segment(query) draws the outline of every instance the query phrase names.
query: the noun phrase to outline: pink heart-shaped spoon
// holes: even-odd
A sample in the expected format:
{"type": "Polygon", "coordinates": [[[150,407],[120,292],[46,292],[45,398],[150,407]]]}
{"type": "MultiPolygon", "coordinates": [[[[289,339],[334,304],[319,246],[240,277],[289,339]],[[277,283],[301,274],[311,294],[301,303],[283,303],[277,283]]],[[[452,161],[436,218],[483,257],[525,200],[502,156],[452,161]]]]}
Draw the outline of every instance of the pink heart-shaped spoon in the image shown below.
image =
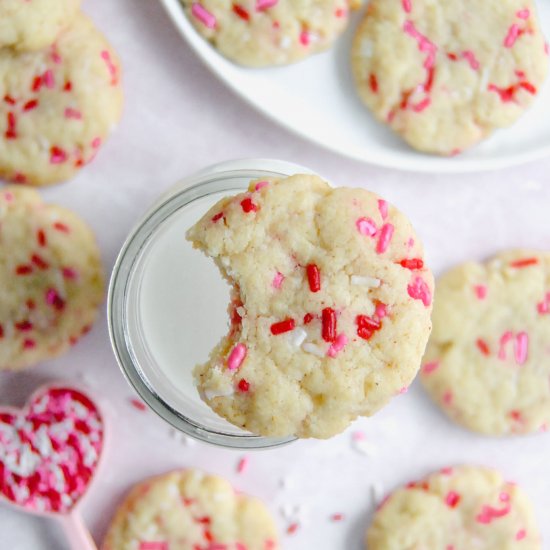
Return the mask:
{"type": "Polygon", "coordinates": [[[10,504],[28,513],[55,518],[62,526],[73,550],[98,550],[82,521],[77,509],[98,468],[105,437],[104,417],[96,404],[82,389],[60,383],[44,386],[36,391],[22,410],[0,406],[0,495],[10,504]]]}

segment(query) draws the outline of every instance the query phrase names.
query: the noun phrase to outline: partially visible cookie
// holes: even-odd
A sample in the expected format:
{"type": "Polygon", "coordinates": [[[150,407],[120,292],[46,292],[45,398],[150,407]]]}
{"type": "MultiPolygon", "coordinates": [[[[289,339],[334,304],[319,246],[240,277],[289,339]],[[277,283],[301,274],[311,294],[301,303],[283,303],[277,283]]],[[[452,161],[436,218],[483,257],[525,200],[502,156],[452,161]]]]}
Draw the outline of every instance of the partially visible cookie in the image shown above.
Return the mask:
{"type": "Polygon", "coordinates": [[[495,129],[510,126],[530,107],[540,90],[548,72],[548,50],[540,28],[534,0],[380,0],[372,0],[355,36],[352,51],[352,67],[359,95],[377,119],[387,124],[413,147],[421,151],[446,155],[456,154],[489,136],[495,129]]]}
{"type": "Polygon", "coordinates": [[[182,0],[190,19],[197,30],[219,50],[222,55],[237,63],[248,66],[259,67],[289,64],[329,48],[346,27],[350,7],[347,0],[241,0],[237,3],[226,0],[182,0]]]}
{"type": "Polygon", "coordinates": [[[194,470],[180,470],[156,477],[136,485],[127,496],[115,514],[102,546],[102,550],[134,550],[138,549],[195,550],[203,549],[238,550],[277,550],[279,546],[273,520],[262,502],[256,499],[236,492],[226,480],[194,470]]]}
{"type": "Polygon", "coordinates": [[[550,350],[549,346],[550,324],[550,253],[527,250],[511,250],[499,254],[485,263],[470,262],[457,266],[441,277],[437,283],[437,297],[433,313],[433,332],[428,345],[421,374],[422,383],[433,398],[453,420],[475,431],[492,435],[521,434],[550,429],[550,350]]]}
{"type": "Polygon", "coordinates": [[[80,0],[0,0],[0,47],[12,47],[21,51],[41,49],[52,44],[63,30],[68,27],[77,15],[80,5],[80,0]]]}
{"type": "Polygon", "coordinates": [[[418,482],[413,482],[389,495],[379,507],[367,532],[366,543],[368,550],[402,550],[406,549],[451,550],[542,550],[540,534],[531,504],[526,496],[515,483],[505,482],[498,472],[483,467],[462,466],[455,468],[446,468],[418,482]]]}
{"type": "Polygon", "coordinates": [[[66,180],[94,158],[98,150],[120,118],[122,106],[122,94],[118,59],[104,37],[84,15],[78,15],[72,24],[53,45],[35,52],[21,53],[8,49],[0,50],[0,177],[11,181],[36,185],[44,185],[66,180]]]}
{"type": "Polygon", "coordinates": [[[7,186],[0,191],[0,369],[18,370],[62,354],[90,329],[98,314],[98,308],[103,298],[103,274],[99,252],[93,233],[79,217],[67,209],[43,203],[37,192],[20,186],[7,186]]]}
{"type": "Polygon", "coordinates": [[[196,366],[195,377],[201,396],[213,410],[237,426],[260,435],[328,438],[342,431],[358,416],[371,416],[410,384],[417,372],[430,331],[433,276],[424,263],[423,247],[407,218],[389,203],[365,189],[332,188],[318,176],[297,174],[286,178],[251,182],[248,192],[221,199],[188,233],[187,238],[214,260],[232,287],[232,302],[229,307],[230,329],[204,364],[196,366]]]}

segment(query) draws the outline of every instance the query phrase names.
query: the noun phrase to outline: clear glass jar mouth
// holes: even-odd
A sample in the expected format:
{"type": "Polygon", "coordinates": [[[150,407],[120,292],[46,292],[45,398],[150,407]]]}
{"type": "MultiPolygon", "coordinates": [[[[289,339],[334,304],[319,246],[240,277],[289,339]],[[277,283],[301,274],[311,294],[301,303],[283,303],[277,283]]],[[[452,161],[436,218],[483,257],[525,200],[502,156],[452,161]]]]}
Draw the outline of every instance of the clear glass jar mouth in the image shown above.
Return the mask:
{"type": "Polygon", "coordinates": [[[174,428],[198,440],[218,446],[237,449],[266,449],[278,447],[296,441],[295,437],[272,438],[246,433],[232,433],[219,428],[213,429],[179,411],[158,393],[147,378],[143,363],[136,350],[128,329],[129,284],[137,263],[158,227],[180,210],[197,200],[220,192],[243,191],[243,185],[236,185],[236,180],[286,176],[293,173],[310,171],[299,166],[279,161],[250,160],[220,164],[182,181],[175,190],[164,195],[146,214],[131,232],[123,245],[115,263],[109,284],[107,314],[110,340],[118,364],[125,378],[147,405],[174,428]],[[241,163],[250,166],[274,167],[273,169],[233,168],[241,163]]]}

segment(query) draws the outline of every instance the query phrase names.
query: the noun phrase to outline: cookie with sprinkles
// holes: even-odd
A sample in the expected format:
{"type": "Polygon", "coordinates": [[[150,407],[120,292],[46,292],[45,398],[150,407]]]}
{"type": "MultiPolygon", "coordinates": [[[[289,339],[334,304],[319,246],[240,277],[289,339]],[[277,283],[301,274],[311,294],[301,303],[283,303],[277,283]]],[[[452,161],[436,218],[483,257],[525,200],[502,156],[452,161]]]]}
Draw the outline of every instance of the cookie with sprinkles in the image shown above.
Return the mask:
{"type": "Polygon", "coordinates": [[[329,48],[347,26],[350,4],[347,0],[241,0],[237,3],[226,0],[182,0],[190,20],[201,35],[205,37],[222,55],[239,64],[254,67],[284,65],[298,61],[329,48]]]}
{"type": "Polygon", "coordinates": [[[61,355],[79,340],[82,335],[89,331],[98,314],[98,308],[103,299],[103,274],[99,251],[93,234],[87,225],[74,213],[64,208],[43,203],[36,191],[20,186],[8,186],[0,191],[0,369],[17,370],[35,365],[41,361],[61,355]]]}
{"type": "Polygon", "coordinates": [[[547,338],[550,333],[550,253],[525,250],[511,250],[499,254],[485,263],[469,262],[455,267],[439,279],[437,285],[437,299],[433,314],[434,329],[426,351],[421,377],[424,387],[450,418],[472,430],[491,435],[522,434],[547,430],[550,426],[550,355],[547,338]]]}
{"type": "Polygon", "coordinates": [[[274,521],[263,503],[256,499],[235,491],[227,481],[217,476],[205,474],[197,470],[180,470],[156,477],[136,485],[127,496],[114,516],[101,550],[197,550],[201,549],[240,550],[277,550],[279,546],[274,521]]]}
{"type": "Polygon", "coordinates": [[[498,472],[483,467],[461,466],[453,468],[445,468],[417,482],[412,482],[386,497],[376,512],[366,535],[366,545],[369,550],[435,549],[446,550],[542,550],[542,543],[533,508],[528,498],[515,483],[506,482],[498,472]]]}
{"type": "Polygon", "coordinates": [[[92,160],[120,117],[122,106],[119,63],[115,53],[93,23],[83,15],[78,15],[74,22],[51,46],[34,52],[22,53],[9,49],[0,50],[0,177],[18,183],[45,185],[62,181],[71,177],[92,160]]]}
{"type": "Polygon", "coordinates": [[[221,200],[187,233],[194,246],[213,258],[232,289],[229,332],[212,352],[209,361],[195,368],[195,378],[202,397],[214,411],[236,425],[260,435],[328,438],[344,430],[355,417],[372,415],[411,383],[418,369],[430,331],[433,278],[424,263],[423,248],[406,216],[375,194],[363,189],[332,188],[318,176],[296,175],[287,178],[252,182],[247,192],[221,200]]]}
{"type": "Polygon", "coordinates": [[[26,1],[16,0],[0,0],[0,47],[10,47],[23,51],[40,49],[52,44],[63,30],[68,27],[77,15],[80,5],[80,0],[39,0],[26,1]]]}
{"type": "Polygon", "coordinates": [[[352,50],[352,68],[359,96],[378,120],[388,125],[410,145],[420,151],[444,155],[455,155],[491,135],[496,129],[510,126],[532,105],[548,73],[548,47],[541,32],[534,1],[528,0],[372,0],[354,38],[352,50]]]}

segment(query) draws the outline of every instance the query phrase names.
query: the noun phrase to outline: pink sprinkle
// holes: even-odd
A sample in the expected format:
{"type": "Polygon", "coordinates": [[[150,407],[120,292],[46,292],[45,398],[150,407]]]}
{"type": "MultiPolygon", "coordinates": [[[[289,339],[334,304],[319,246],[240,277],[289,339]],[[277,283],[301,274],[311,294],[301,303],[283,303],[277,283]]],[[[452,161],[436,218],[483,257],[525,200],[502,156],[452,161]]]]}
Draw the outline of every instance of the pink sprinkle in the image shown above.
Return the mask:
{"type": "Polygon", "coordinates": [[[387,316],[388,312],[387,309],[387,305],[380,302],[376,305],[375,314],[379,319],[382,319],[387,316]]]}
{"type": "Polygon", "coordinates": [[[169,547],[168,542],[154,541],[143,541],[142,543],[141,541],[138,550],[169,550],[169,547]]]}
{"type": "Polygon", "coordinates": [[[30,339],[25,339],[23,343],[23,348],[26,349],[30,349],[35,348],[36,344],[36,343],[34,340],[30,339]]]}
{"type": "Polygon", "coordinates": [[[511,331],[507,331],[501,336],[500,341],[500,346],[498,354],[498,358],[501,360],[505,360],[506,358],[506,346],[513,338],[513,334],[511,331]]]}
{"type": "Polygon", "coordinates": [[[355,441],[362,441],[366,440],[366,436],[364,432],[362,431],[354,431],[352,434],[352,440],[355,441]]]}
{"type": "Polygon", "coordinates": [[[107,50],[103,50],[101,53],[101,57],[105,62],[111,77],[111,85],[113,86],[117,84],[118,80],[118,70],[116,65],[112,60],[110,52],[107,50]]]}
{"type": "Polygon", "coordinates": [[[408,19],[404,24],[403,29],[405,32],[417,41],[419,50],[428,54],[424,63],[424,67],[427,69],[433,68],[435,61],[435,55],[437,51],[437,47],[425,36],[417,30],[413,22],[408,19]]]}
{"type": "Polygon", "coordinates": [[[65,109],[64,114],[65,118],[70,119],[74,119],[81,120],[82,118],[82,113],[79,111],[75,109],[69,107],[65,109]]]}
{"type": "Polygon", "coordinates": [[[278,0],[257,0],[256,5],[256,11],[263,11],[268,9],[274,6],[278,3],[278,0]]]}
{"type": "Polygon", "coordinates": [[[363,217],[356,220],[356,226],[360,234],[371,237],[375,235],[377,231],[376,225],[374,221],[370,218],[363,217]]]}
{"type": "Polygon", "coordinates": [[[440,473],[444,475],[449,475],[447,476],[453,475],[454,471],[455,470],[451,467],[443,467],[445,468],[441,468],[440,473]]]}
{"type": "Polygon", "coordinates": [[[54,74],[52,70],[47,70],[43,75],[43,82],[45,86],[49,89],[53,89],[55,85],[55,79],[54,74]]]}
{"type": "Polygon", "coordinates": [[[550,313],[550,292],[547,292],[543,301],[537,304],[537,310],[539,314],[546,314],[550,313]]]}
{"type": "Polygon", "coordinates": [[[283,274],[279,272],[277,272],[273,279],[272,283],[272,287],[278,289],[280,289],[283,282],[285,278],[283,274]]]}
{"type": "Polygon", "coordinates": [[[387,251],[389,245],[392,238],[394,232],[394,228],[393,224],[387,223],[382,226],[376,248],[376,253],[381,254],[387,251]]]}
{"type": "Polygon", "coordinates": [[[388,215],[388,202],[382,199],[378,199],[378,207],[382,220],[387,220],[386,219],[388,215]]]}
{"type": "Polygon", "coordinates": [[[7,192],[7,191],[3,193],[3,196],[7,203],[8,202],[12,202],[14,198],[14,196],[11,192],[7,192]]]}
{"type": "Polygon", "coordinates": [[[344,515],[341,513],[335,513],[330,516],[330,519],[335,522],[338,522],[343,520],[344,519],[344,515]]]}
{"type": "Polygon", "coordinates": [[[100,137],[97,137],[92,140],[91,144],[93,148],[99,148],[101,145],[102,141],[100,137]]]}
{"type": "Polygon", "coordinates": [[[471,68],[476,71],[480,68],[480,64],[475,55],[473,51],[469,50],[467,50],[462,53],[463,57],[467,60],[470,65],[471,68]]]}
{"type": "Polygon", "coordinates": [[[412,9],[412,4],[411,0],[402,0],[402,4],[403,8],[406,13],[411,13],[412,9]]]}
{"type": "Polygon", "coordinates": [[[402,395],[403,394],[407,393],[409,388],[406,386],[403,387],[399,389],[398,394],[402,395]]]}
{"type": "Polygon", "coordinates": [[[413,111],[419,113],[423,111],[428,108],[431,104],[431,98],[427,97],[425,99],[416,104],[412,106],[413,111]]]}
{"type": "Polygon", "coordinates": [[[516,335],[515,355],[515,359],[518,365],[523,365],[527,361],[528,355],[529,337],[526,332],[521,332],[516,335]]]}
{"type": "Polygon", "coordinates": [[[509,502],[510,500],[510,496],[509,494],[505,492],[501,492],[499,496],[499,500],[502,502],[509,502]]]}
{"type": "Polygon", "coordinates": [[[486,298],[488,289],[486,285],[475,285],[474,287],[474,291],[476,295],[476,296],[479,300],[483,300],[486,298]]]}
{"type": "Polygon", "coordinates": [[[215,29],[217,22],[216,17],[205,8],[201,4],[197,2],[193,2],[192,7],[192,15],[204,24],[208,28],[215,29]]]}
{"type": "Polygon", "coordinates": [[[67,161],[68,156],[66,152],[62,149],[56,146],[52,146],[50,150],[50,163],[53,164],[61,164],[67,161]]]}
{"type": "Polygon", "coordinates": [[[239,368],[243,362],[245,358],[247,353],[247,349],[245,345],[240,343],[234,347],[229,356],[228,361],[228,366],[229,370],[235,370],[239,368]]]}
{"type": "Polygon", "coordinates": [[[417,300],[421,300],[425,307],[430,307],[432,299],[431,292],[428,285],[422,278],[417,276],[413,279],[412,283],[408,285],[407,290],[410,297],[417,300]]]}
{"type": "Polygon", "coordinates": [[[69,267],[65,267],[63,268],[62,269],[62,274],[65,279],[73,280],[77,278],[77,273],[75,269],[69,267]]]}
{"type": "Polygon", "coordinates": [[[269,182],[265,181],[260,181],[262,182],[258,182],[255,186],[255,191],[258,191],[265,187],[269,185],[269,182]]]}
{"type": "Polygon", "coordinates": [[[248,468],[250,460],[248,456],[244,456],[238,461],[237,468],[237,472],[240,474],[244,473],[248,468]]]}
{"type": "Polygon", "coordinates": [[[138,399],[134,398],[131,398],[130,400],[130,404],[137,410],[142,411],[146,411],[147,407],[146,406],[143,402],[138,399]]]}
{"type": "Polygon", "coordinates": [[[506,516],[510,511],[510,505],[508,505],[501,509],[497,509],[490,506],[483,506],[482,510],[476,517],[476,521],[483,524],[490,524],[494,520],[506,516]]]}
{"type": "Polygon", "coordinates": [[[333,343],[332,343],[327,352],[327,355],[332,358],[336,357],[337,354],[344,349],[348,342],[347,336],[343,333],[339,334],[336,339],[333,343]]]}
{"type": "Polygon", "coordinates": [[[300,43],[304,46],[308,46],[310,44],[311,38],[311,34],[304,30],[299,34],[299,39],[300,43]]]}
{"type": "Polygon", "coordinates": [[[423,366],[422,371],[423,374],[427,375],[432,373],[439,368],[440,364],[437,360],[433,362],[427,363],[423,366]]]}
{"type": "Polygon", "coordinates": [[[530,10],[528,9],[525,9],[518,11],[516,14],[517,17],[521,19],[526,20],[530,17],[530,10]]]}
{"type": "Polygon", "coordinates": [[[453,491],[450,491],[447,495],[445,499],[445,502],[449,507],[454,508],[459,504],[461,498],[459,494],[453,491]]]}
{"type": "Polygon", "coordinates": [[[512,48],[518,38],[520,33],[520,29],[518,25],[517,24],[513,24],[509,29],[504,41],[504,46],[507,48],[512,48]]]}
{"type": "Polygon", "coordinates": [[[521,529],[516,533],[515,538],[516,541],[520,541],[526,538],[527,533],[525,529],[521,529]]]}
{"type": "Polygon", "coordinates": [[[449,390],[448,390],[443,394],[442,399],[444,404],[448,406],[450,406],[452,403],[453,399],[453,395],[451,391],[449,390]]]}

